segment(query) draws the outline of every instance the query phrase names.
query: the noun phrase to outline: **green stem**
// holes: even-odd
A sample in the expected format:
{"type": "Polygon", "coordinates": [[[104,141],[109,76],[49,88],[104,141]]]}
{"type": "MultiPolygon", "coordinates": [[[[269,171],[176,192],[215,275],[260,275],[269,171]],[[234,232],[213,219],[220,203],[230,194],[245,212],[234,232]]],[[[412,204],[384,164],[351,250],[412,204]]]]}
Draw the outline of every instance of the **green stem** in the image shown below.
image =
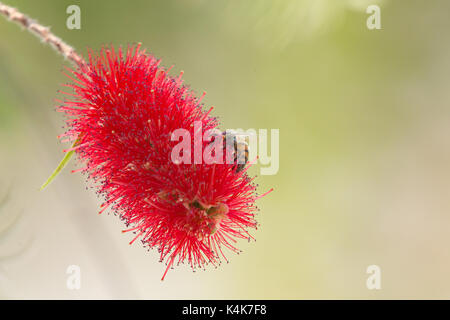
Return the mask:
{"type": "MultiPolygon", "coordinates": [[[[72,151],[67,152],[63,159],[60,162],[57,167],[50,176],[40,188],[40,192],[41,191],[47,187],[56,177],[62,170],[66,165],[74,154],[75,150],[70,150],[72,151]]],[[[72,149],[77,146],[80,142],[80,138],[79,138],[72,144],[72,149]]]]}

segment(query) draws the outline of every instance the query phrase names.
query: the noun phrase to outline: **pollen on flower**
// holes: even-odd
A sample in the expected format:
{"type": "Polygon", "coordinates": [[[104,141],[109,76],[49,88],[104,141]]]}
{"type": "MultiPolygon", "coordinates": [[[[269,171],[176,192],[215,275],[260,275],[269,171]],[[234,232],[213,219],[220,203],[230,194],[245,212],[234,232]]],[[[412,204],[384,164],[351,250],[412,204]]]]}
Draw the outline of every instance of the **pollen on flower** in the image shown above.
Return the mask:
{"type": "Polygon", "coordinates": [[[209,115],[211,109],[205,111],[201,103],[204,93],[199,99],[182,82],[182,73],[174,78],[160,65],[160,61],[137,46],[126,49],[103,48],[98,54],[89,51],[88,62],[68,74],[72,82],[65,85],[73,89],[59,109],[67,115],[65,139],[78,142],[72,149],[84,165],[82,170],[105,200],[101,207],[101,213],[109,207],[123,220],[127,227],[124,231],[134,232],[135,236],[131,243],[140,238],[145,247],[158,249],[160,260],[167,264],[162,279],[173,265],[187,262],[193,269],[210,264],[217,266],[223,257],[226,261],[225,250],[240,253],[236,246],[237,239],[250,239],[249,230],[257,227],[255,215],[256,186],[244,170],[237,172],[233,166],[228,164],[184,164],[171,161],[171,151],[176,143],[170,139],[173,130],[182,128],[194,135],[194,122],[200,120],[203,130],[218,128],[217,119],[209,115]]]}

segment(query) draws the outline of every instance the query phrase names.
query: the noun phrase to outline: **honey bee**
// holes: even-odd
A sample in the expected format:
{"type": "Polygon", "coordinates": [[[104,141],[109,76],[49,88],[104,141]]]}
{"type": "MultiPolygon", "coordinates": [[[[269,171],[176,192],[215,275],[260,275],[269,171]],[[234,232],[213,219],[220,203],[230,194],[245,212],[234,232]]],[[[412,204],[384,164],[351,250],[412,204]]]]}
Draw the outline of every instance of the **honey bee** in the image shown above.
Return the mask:
{"type": "Polygon", "coordinates": [[[233,130],[227,129],[229,130],[224,131],[220,134],[223,138],[223,150],[226,152],[230,152],[227,150],[231,150],[233,158],[233,164],[235,164],[235,168],[236,172],[240,172],[245,166],[248,161],[249,155],[249,147],[245,139],[245,134],[240,134],[233,130]]]}

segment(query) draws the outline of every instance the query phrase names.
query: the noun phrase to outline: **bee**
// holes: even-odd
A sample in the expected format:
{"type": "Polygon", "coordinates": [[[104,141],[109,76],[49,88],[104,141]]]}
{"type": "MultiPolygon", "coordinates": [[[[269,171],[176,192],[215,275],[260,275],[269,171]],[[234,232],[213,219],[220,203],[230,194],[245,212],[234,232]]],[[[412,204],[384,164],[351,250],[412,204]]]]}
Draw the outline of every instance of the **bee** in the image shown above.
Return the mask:
{"type": "Polygon", "coordinates": [[[227,153],[231,151],[233,159],[233,164],[235,164],[235,168],[236,172],[240,172],[244,168],[248,161],[249,157],[249,147],[245,139],[246,134],[240,134],[233,130],[227,129],[229,130],[224,131],[220,134],[219,132],[213,135],[218,135],[222,136],[223,140],[223,150],[227,153]]]}

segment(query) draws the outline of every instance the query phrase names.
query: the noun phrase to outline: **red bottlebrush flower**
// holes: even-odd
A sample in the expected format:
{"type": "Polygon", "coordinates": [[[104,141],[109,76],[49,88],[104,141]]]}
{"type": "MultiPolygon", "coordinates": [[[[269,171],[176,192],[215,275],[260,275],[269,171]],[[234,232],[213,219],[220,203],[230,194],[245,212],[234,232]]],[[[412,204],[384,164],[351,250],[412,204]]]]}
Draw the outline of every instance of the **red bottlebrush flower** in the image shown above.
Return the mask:
{"type": "MultiPolygon", "coordinates": [[[[76,142],[73,149],[85,166],[81,171],[88,174],[98,192],[105,197],[101,212],[110,206],[128,226],[127,231],[135,232],[136,236],[132,242],[140,238],[144,245],[159,250],[161,260],[167,264],[162,280],[170,267],[187,261],[193,268],[204,267],[207,263],[219,264],[222,256],[225,260],[224,247],[238,253],[235,243],[238,238],[252,238],[247,229],[258,227],[254,217],[255,210],[256,188],[244,170],[239,171],[231,164],[177,164],[171,161],[171,151],[178,141],[171,141],[171,133],[178,128],[186,129],[194,137],[194,122],[201,123],[203,130],[215,129],[219,122],[202,109],[201,99],[195,97],[192,91],[182,84],[181,75],[175,78],[168,75],[168,71],[160,66],[161,62],[138,47],[131,47],[125,52],[111,48],[103,48],[99,54],[89,53],[89,62],[72,71],[72,83],[67,85],[74,90],[58,109],[68,115],[66,138],[76,142]]],[[[205,147],[209,142],[202,142],[205,147]]]]}

